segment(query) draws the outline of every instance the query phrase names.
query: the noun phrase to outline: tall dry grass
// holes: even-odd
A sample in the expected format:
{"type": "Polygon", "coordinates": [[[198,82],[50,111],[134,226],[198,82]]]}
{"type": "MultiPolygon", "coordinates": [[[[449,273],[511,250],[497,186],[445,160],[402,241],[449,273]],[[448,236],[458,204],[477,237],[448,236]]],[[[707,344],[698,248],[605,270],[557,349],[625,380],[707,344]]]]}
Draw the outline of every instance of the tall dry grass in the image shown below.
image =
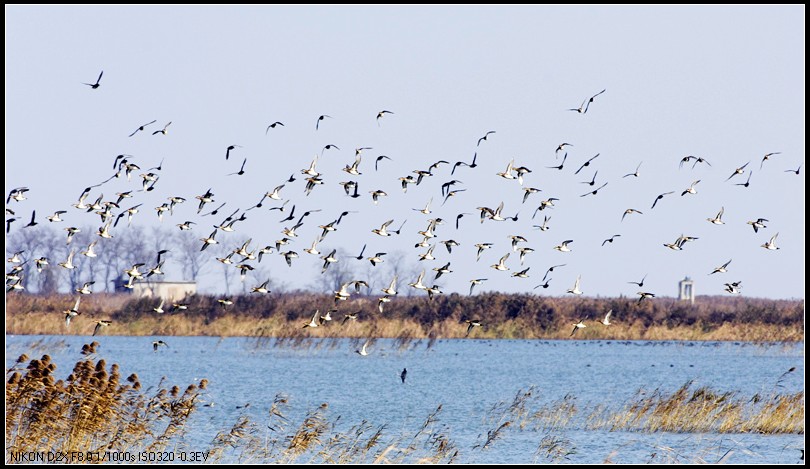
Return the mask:
{"type": "Polygon", "coordinates": [[[200,390],[206,387],[208,381],[202,380],[199,386],[192,384],[183,391],[176,385],[168,389],[160,385],[152,394],[142,391],[138,375],[132,374],[123,379],[118,364],[108,366],[104,359],[94,360],[97,342],[93,342],[81,348],[85,358],[75,364],[71,374],[64,380],[54,378],[57,367],[48,354],[38,359],[31,359],[25,354],[20,356],[12,367],[7,369],[6,400],[6,453],[38,451],[55,453],[121,451],[160,451],[167,448],[182,435],[186,423],[195,409],[200,390]]]}
{"type": "Polygon", "coordinates": [[[82,314],[71,321],[70,327],[65,326],[63,311],[72,307],[76,297],[68,295],[41,296],[24,294],[8,294],[6,306],[6,332],[10,334],[64,334],[91,335],[96,319],[112,319],[114,324],[103,333],[117,335],[188,335],[274,337],[278,338],[319,337],[449,338],[466,337],[468,319],[478,319],[483,325],[472,330],[468,338],[547,339],[570,339],[574,321],[584,318],[588,327],[577,331],[572,339],[631,340],[731,340],[763,342],[804,341],[804,310],[802,301],[711,297],[701,298],[696,305],[664,299],[641,303],[629,299],[555,298],[518,294],[486,293],[474,296],[440,295],[431,301],[424,297],[396,298],[386,305],[383,313],[378,312],[376,297],[354,296],[348,301],[335,302],[331,296],[306,293],[280,295],[245,295],[233,297],[234,305],[222,308],[215,297],[196,295],[187,299],[189,310],[172,312],[167,305],[164,315],[153,312],[158,300],[121,294],[96,294],[83,296],[80,310],[82,314]],[[331,309],[333,320],[315,328],[302,328],[317,310],[324,314],[331,309]],[[612,325],[604,326],[598,322],[609,309],[613,310],[612,325]],[[357,314],[357,319],[342,324],[345,314],[357,314]]]}

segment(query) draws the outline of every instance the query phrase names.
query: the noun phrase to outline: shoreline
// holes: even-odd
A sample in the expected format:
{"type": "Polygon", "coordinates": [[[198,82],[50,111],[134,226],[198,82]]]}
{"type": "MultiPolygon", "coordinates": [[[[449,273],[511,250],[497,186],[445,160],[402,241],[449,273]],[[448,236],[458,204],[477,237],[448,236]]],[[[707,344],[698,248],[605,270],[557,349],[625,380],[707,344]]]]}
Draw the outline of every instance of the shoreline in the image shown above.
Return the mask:
{"type": "Polygon", "coordinates": [[[293,339],[316,338],[346,338],[443,339],[466,338],[470,321],[477,321],[482,326],[469,328],[469,339],[606,340],[691,341],[802,342],[804,338],[804,301],[716,297],[689,304],[666,298],[643,302],[624,298],[602,299],[567,299],[516,294],[484,293],[472,297],[454,295],[440,296],[431,301],[423,297],[396,298],[379,311],[376,297],[363,296],[337,302],[330,295],[297,293],[261,297],[235,296],[233,306],[221,307],[214,296],[195,296],[182,300],[190,306],[184,311],[154,312],[157,299],[115,295],[96,294],[84,296],[78,314],[66,326],[65,313],[76,301],[74,295],[6,295],[6,335],[69,335],[92,336],[98,321],[110,321],[111,325],[99,329],[98,335],[236,337],[293,339]],[[315,327],[307,327],[316,311],[323,320],[315,327]],[[600,323],[607,311],[612,311],[609,326],[600,323]],[[573,328],[582,319],[587,327],[573,328]]]}

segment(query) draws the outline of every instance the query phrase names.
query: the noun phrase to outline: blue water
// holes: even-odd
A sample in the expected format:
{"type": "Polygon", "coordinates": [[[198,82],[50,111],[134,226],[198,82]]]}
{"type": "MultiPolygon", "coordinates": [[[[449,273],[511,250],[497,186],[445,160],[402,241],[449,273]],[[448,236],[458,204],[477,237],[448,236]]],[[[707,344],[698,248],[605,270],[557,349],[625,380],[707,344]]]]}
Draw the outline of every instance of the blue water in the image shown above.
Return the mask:
{"type": "MultiPolygon", "coordinates": [[[[688,463],[715,462],[728,453],[725,463],[798,463],[805,435],[703,434],[644,433],[587,429],[585,421],[592,407],[601,404],[617,408],[639,392],[672,391],[693,380],[692,390],[705,385],[718,392],[735,391],[741,396],[804,391],[804,344],[763,344],[704,342],[487,340],[414,341],[401,348],[392,340],[378,340],[369,345],[368,357],[354,353],[363,343],[357,340],[315,340],[293,345],[246,338],[162,337],[170,346],[154,354],[151,343],[158,337],[95,337],[101,344],[97,357],[120,365],[123,377],[137,372],[145,389],[166,377],[166,382],[184,387],[205,377],[210,382],[201,402],[214,405],[200,408],[189,422],[184,442],[189,450],[207,450],[217,432],[229,429],[243,413],[257,423],[258,437],[270,438],[268,411],[277,393],[288,397],[289,434],[308,412],[327,402],[330,422],[340,417],[335,429],[341,432],[365,420],[376,426],[386,424],[383,443],[402,435],[414,436],[430,413],[443,405],[433,429],[449,436],[458,450],[457,463],[523,463],[556,461],[538,447],[542,439],[554,440],[566,455],[556,462],[601,463],[607,458],[616,463],[668,462],[688,463]],[[580,411],[565,428],[521,428],[515,424],[503,430],[501,437],[482,450],[488,432],[498,427],[502,413],[491,409],[500,402],[510,403],[517,393],[534,385],[529,410],[550,406],[568,396],[580,411]],[[792,366],[797,369],[784,377],[776,388],[778,378],[792,366]],[[399,378],[404,367],[408,370],[405,385],[399,378]]],[[[6,363],[8,368],[21,352],[34,357],[49,353],[58,367],[57,377],[66,377],[88,338],[72,336],[7,336],[6,363]]],[[[320,461],[309,454],[296,462],[320,461]]]]}

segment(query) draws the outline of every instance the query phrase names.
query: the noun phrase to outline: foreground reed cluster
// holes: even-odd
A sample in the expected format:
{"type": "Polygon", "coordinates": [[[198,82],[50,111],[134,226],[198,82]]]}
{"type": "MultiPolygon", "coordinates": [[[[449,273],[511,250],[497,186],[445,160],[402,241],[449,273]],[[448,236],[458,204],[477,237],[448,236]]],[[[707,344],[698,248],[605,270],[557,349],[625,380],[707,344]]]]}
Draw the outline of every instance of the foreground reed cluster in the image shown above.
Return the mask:
{"type": "Polygon", "coordinates": [[[161,451],[182,435],[185,424],[195,409],[200,390],[206,387],[208,381],[202,380],[199,386],[192,384],[183,391],[177,386],[167,388],[160,386],[150,393],[145,392],[137,375],[132,374],[124,378],[117,364],[108,366],[104,359],[94,360],[98,342],[83,345],[82,353],[85,357],[76,363],[71,374],[64,380],[55,378],[56,365],[47,354],[38,359],[31,359],[23,353],[7,372],[6,397],[6,453],[35,451],[57,453],[119,451],[161,451]]]}

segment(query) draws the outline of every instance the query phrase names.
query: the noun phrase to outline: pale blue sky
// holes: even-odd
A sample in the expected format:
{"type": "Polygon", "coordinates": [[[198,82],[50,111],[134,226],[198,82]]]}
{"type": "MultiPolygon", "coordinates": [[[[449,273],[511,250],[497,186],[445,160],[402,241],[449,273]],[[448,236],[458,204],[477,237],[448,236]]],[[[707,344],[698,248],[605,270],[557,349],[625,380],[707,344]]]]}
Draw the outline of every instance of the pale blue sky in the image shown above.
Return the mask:
{"type": "MultiPolygon", "coordinates": [[[[132,203],[145,203],[133,224],[158,225],[154,210],[171,194],[189,199],[164,226],[194,219],[198,237],[206,236],[222,217],[197,217],[194,197],[213,187],[217,202],[246,209],[294,172],[299,179],[281,191],[299,213],[318,208],[324,210],[307,218],[291,248],[300,254],[290,269],[277,254],[260,263],[277,283],[305,289],[315,284],[323,261],[301,251],[343,210],[355,210],[319,245],[323,253],[341,247],[350,254],[403,251],[415,270],[428,269],[425,283],[432,284],[433,269],[449,261],[454,272],[439,279],[443,292],[468,292],[470,278],[489,278],[479,291],[530,292],[550,265],[561,264],[545,294],[564,295],[579,274],[585,296],[635,296],[638,287],[627,284],[649,274],[643,290],[667,297],[676,294],[676,281],[688,274],[696,280],[698,294],[723,294],[723,282],[743,281],[743,295],[775,298],[804,297],[805,176],[784,172],[805,163],[805,6],[769,7],[181,7],[5,6],[6,188],[29,186],[28,200],[11,206],[25,220],[35,208],[40,222],[54,210],[67,209],[66,224],[99,226],[98,217],[70,208],[83,188],[110,176],[114,155],[128,153],[144,169],[166,160],[156,191],[137,194],[132,203]],[[469,162],[478,149],[478,168],[440,166],[429,179],[403,193],[397,179],[440,160],[469,162]],[[489,267],[511,249],[508,234],[526,236],[533,251],[521,267],[514,252],[507,262],[510,272],[499,272],[489,267]],[[448,222],[436,229],[434,261],[419,262],[418,234],[435,215],[448,222]],[[531,169],[523,185],[543,189],[521,205],[523,192],[516,181],[498,178],[511,159],[531,169]],[[317,166],[325,182],[306,197],[301,172],[327,143],[342,149],[326,151],[317,166]],[[505,216],[520,213],[518,222],[478,221],[476,206],[496,207],[503,200],[505,216]],[[370,233],[389,218],[408,221],[401,236],[382,238],[370,233]],[[455,178],[464,191],[441,207],[440,184],[455,178]],[[339,171],[354,160],[354,148],[365,146],[359,177],[339,171]],[[662,246],[682,234],[700,238],[677,253],[662,246]],[[751,187],[736,187],[748,174],[725,181],[735,168],[750,161],[751,187]],[[572,143],[563,172],[545,167],[561,164],[554,150],[562,142],[572,143]],[[361,199],[346,198],[338,181],[358,180],[361,199]],[[685,155],[704,156],[713,166],[678,167],[685,155]],[[595,170],[599,184],[609,182],[596,196],[582,197],[595,170]],[[604,88],[585,115],[567,111],[604,88]],[[540,201],[550,196],[561,200],[530,220],[540,201]],[[746,221],[762,217],[771,222],[756,235],[746,221]],[[474,243],[495,243],[476,263],[474,243]],[[462,244],[449,255],[438,241],[451,238],[462,244]],[[374,205],[367,191],[382,189],[390,195],[374,205]],[[759,247],[778,231],[778,252],[759,247]],[[706,275],[729,259],[734,259],[727,274],[706,275]],[[137,126],[155,119],[150,131],[127,137],[137,126]],[[558,253],[552,247],[572,238],[571,253],[558,253]],[[706,222],[725,206],[722,227],[706,222]],[[576,176],[573,171],[598,152],[601,156],[576,176]],[[101,70],[105,72],[97,91],[81,83],[94,81],[101,70]],[[374,172],[374,159],[382,154],[392,157],[374,172]],[[643,161],[639,178],[621,178],[643,161]],[[697,195],[679,195],[698,178],[697,195]],[[225,162],[225,148],[232,144],[243,145],[225,162]],[[551,215],[548,232],[531,228],[551,215]],[[512,278],[510,274],[530,266],[529,278],[512,278]],[[655,195],[676,190],[651,210],[655,195]],[[245,176],[224,176],[237,170],[247,157],[245,176]],[[316,133],[314,124],[320,114],[331,115],[316,133]],[[432,196],[431,216],[417,213],[432,196]],[[476,149],[476,142],[489,129],[497,131],[476,149]],[[150,135],[171,120],[168,135],[150,135]],[[645,212],[620,220],[627,207],[645,212]],[[265,127],[276,120],[286,124],[265,134],[265,127]],[[761,169],[762,156],[781,151],[761,169]],[[376,123],[375,116],[382,109],[394,111],[376,123]],[[470,212],[455,230],[455,215],[470,212]],[[604,247],[600,243],[614,234],[623,235],[604,247]]],[[[279,214],[267,201],[232,232],[217,235],[228,246],[250,236],[262,247],[280,238],[279,214]]],[[[92,193],[112,198],[115,192],[140,187],[118,179],[92,193]]],[[[202,287],[216,292],[221,269],[214,260],[202,287]]],[[[370,263],[343,258],[363,277],[370,263]]],[[[174,258],[167,265],[167,278],[181,278],[174,258]]],[[[402,278],[398,289],[404,292],[415,278],[402,278]]],[[[380,278],[390,279],[388,264],[382,263],[380,278]]]]}

